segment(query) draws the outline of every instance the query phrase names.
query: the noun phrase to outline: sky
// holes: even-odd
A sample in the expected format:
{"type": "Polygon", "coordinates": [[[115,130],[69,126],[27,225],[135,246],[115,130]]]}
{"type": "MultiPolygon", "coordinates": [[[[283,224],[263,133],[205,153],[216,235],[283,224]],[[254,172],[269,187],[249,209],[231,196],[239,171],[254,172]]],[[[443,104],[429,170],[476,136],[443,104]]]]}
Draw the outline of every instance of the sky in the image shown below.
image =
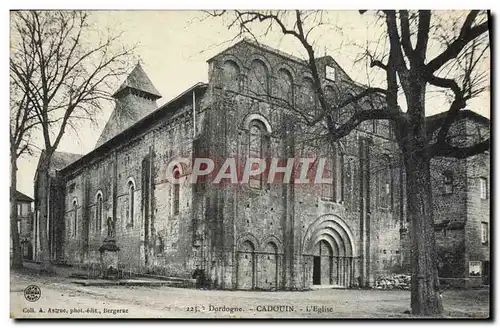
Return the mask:
{"type": "MultiPolygon", "coordinates": [[[[208,78],[208,66],[206,61],[235,42],[234,38],[238,31],[226,28],[228,21],[220,18],[207,18],[206,13],[195,11],[92,11],[91,22],[97,29],[104,31],[110,28],[119,31],[123,31],[122,39],[124,44],[132,45],[137,44],[135,51],[135,60],[140,61],[144,69],[162,97],[157,104],[161,105],[198,82],[206,82],[208,78]]],[[[365,62],[356,62],[356,58],[367,41],[375,39],[385,31],[375,23],[370,15],[361,15],[356,11],[333,11],[326,14],[330,24],[322,26],[311,33],[311,39],[315,40],[315,48],[318,55],[331,55],[353,80],[365,84],[380,81],[380,75],[367,74],[365,62]]],[[[70,131],[64,136],[58,150],[84,154],[92,150],[113,109],[112,104],[106,104],[98,120],[98,127],[87,124],[80,125],[78,133],[70,131]]],[[[277,31],[272,31],[266,37],[258,38],[260,42],[296,56],[304,58],[305,52],[298,42],[290,37],[284,37],[277,31]]],[[[18,190],[32,196],[33,192],[33,177],[36,169],[39,153],[34,156],[19,159],[18,190]]],[[[470,102],[471,109],[489,117],[489,94],[470,102]]],[[[430,101],[429,115],[445,107],[442,99],[430,101]]],[[[263,31],[256,28],[257,34],[263,31]]]]}

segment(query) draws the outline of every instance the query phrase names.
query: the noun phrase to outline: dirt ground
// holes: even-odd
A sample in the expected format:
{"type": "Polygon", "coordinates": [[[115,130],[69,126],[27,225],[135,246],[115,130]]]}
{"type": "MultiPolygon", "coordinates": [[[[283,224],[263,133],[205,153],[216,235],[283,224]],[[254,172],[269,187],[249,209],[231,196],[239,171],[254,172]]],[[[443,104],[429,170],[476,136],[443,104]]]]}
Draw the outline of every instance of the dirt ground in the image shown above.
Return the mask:
{"type": "MultiPolygon", "coordinates": [[[[10,281],[11,317],[16,318],[139,318],[409,318],[410,298],[410,291],[394,290],[359,290],[327,289],[299,292],[286,292],[201,290],[164,287],[85,287],[72,283],[69,278],[44,276],[24,271],[11,273],[10,281]],[[25,299],[23,291],[29,285],[38,285],[41,290],[41,298],[35,302],[30,302],[25,299]]],[[[446,317],[487,318],[489,314],[489,290],[449,290],[442,293],[446,317]]]]}

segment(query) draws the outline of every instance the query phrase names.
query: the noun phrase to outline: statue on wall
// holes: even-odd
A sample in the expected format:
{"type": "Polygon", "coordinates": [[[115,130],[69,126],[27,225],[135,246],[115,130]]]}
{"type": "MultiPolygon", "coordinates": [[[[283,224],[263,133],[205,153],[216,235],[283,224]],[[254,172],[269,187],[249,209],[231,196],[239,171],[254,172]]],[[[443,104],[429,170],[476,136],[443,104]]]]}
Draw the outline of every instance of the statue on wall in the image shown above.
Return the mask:
{"type": "Polygon", "coordinates": [[[98,250],[102,253],[107,251],[116,252],[120,250],[120,249],[116,244],[115,238],[116,228],[116,222],[117,220],[110,217],[108,217],[106,221],[107,229],[107,235],[103,242],[102,246],[98,250]]]}
{"type": "Polygon", "coordinates": [[[107,220],[107,227],[108,237],[114,237],[115,233],[115,220],[114,220],[110,217],[108,217],[107,220]]]}

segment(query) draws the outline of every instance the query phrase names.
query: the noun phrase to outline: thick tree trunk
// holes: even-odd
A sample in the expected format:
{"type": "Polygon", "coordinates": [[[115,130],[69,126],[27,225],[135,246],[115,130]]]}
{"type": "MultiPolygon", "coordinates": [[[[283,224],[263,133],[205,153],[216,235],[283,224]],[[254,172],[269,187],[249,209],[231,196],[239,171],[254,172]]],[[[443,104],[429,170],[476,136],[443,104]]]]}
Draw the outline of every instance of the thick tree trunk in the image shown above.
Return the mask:
{"type": "Polygon", "coordinates": [[[408,214],[411,224],[412,249],[411,256],[412,266],[411,301],[412,314],[422,316],[440,316],[443,310],[441,298],[439,290],[439,283],[437,271],[437,256],[435,242],[435,236],[433,224],[433,208],[430,169],[430,159],[424,152],[414,151],[407,151],[404,155],[406,173],[407,177],[407,196],[408,214]]]}
{"type": "Polygon", "coordinates": [[[11,268],[22,268],[23,266],[21,250],[20,239],[17,222],[18,220],[18,215],[16,194],[17,186],[17,160],[16,156],[11,154],[11,180],[10,193],[11,215],[10,214],[11,222],[10,221],[11,230],[12,256],[11,263],[11,268]]]}
{"type": "Polygon", "coordinates": [[[41,161],[39,171],[39,185],[38,183],[40,217],[39,220],[40,256],[41,266],[41,270],[46,271],[51,271],[50,253],[48,235],[47,223],[49,206],[48,202],[49,186],[49,170],[50,156],[48,155],[41,161]]]}

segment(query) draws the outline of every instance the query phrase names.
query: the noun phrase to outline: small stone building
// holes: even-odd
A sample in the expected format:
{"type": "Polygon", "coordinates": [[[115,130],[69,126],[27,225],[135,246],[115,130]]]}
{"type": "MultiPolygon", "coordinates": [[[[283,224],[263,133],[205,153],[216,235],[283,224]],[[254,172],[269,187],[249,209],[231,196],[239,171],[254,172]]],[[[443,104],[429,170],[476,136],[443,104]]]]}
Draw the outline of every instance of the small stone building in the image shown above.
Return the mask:
{"type": "MultiPolygon", "coordinates": [[[[94,150],[56,172],[63,196],[55,206],[61,209],[51,222],[62,232],[56,236],[54,255],[67,263],[93,263],[99,260],[99,248],[111,228],[119,248],[119,264],[124,270],[190,277],[197,264],[204,270],[214,287],[228,289],[302,289],[317,285],[346,287],[372,285],[378,276],[390,275],[403,269],[406,221],[404,175],[391,128],[387,121],[365,122],[334,146],[308,140],[308,127],[297,118],[297,107],[308,117],[313,117],[317,106],[311,75],[303,60],[245,39],[208,60],[209,83],[198,83],[158,108],[155,102],[161,97],[139,64],[114,95],[116,106],[94,150]],[[191,183],[191,165],[180,164],[170,168],[168,164],[180,159],[212,158],[217,171],[228,157],[240,160],[250,157],[287,159],[328,157],[327,171],[333,182],[321,184],[270,183],[264,178],[254,179],[245,184],[213,183],[214,176],[207,176],[203,183],[191,183]],[[174,177],[180,179],[180,185],[169,182],[167,170],[173,170],[174,177]]],[[[329,55],[318,59],[318,69],[328,101],[339,101],[349,93],[362,90],[329,55]]],[[[381,101],[374,98],[357,105],[367,109],[381,101]]],[[[353,108],[333,115],[339,120],[353,108]]]]}
{"type": "MultiPolygon", "coordinates": [[[[15,191],[17,203],[17,223],[21,249],[21,254],[22,258],[30,260],[32,259],[33,250],[32,241],[33,212],[32,207],[33,199],[25,194],[17,190],[15,191]]],[[[11,241],[10,248],[10,253],[12,257],[12,239],[11,241]]]]}
{"type": "Polygon", "coordinates": [[[436,242],[438,249],[438,270],[442,282],[461,287],[477,287],[490,284],[490,250],[491,246],[490,233],[490,156],[488,152],[462,160],[439,159],[440,163],[434,167],[433,173],[437,182],[434,188],[434,209],[436,242]]]}

